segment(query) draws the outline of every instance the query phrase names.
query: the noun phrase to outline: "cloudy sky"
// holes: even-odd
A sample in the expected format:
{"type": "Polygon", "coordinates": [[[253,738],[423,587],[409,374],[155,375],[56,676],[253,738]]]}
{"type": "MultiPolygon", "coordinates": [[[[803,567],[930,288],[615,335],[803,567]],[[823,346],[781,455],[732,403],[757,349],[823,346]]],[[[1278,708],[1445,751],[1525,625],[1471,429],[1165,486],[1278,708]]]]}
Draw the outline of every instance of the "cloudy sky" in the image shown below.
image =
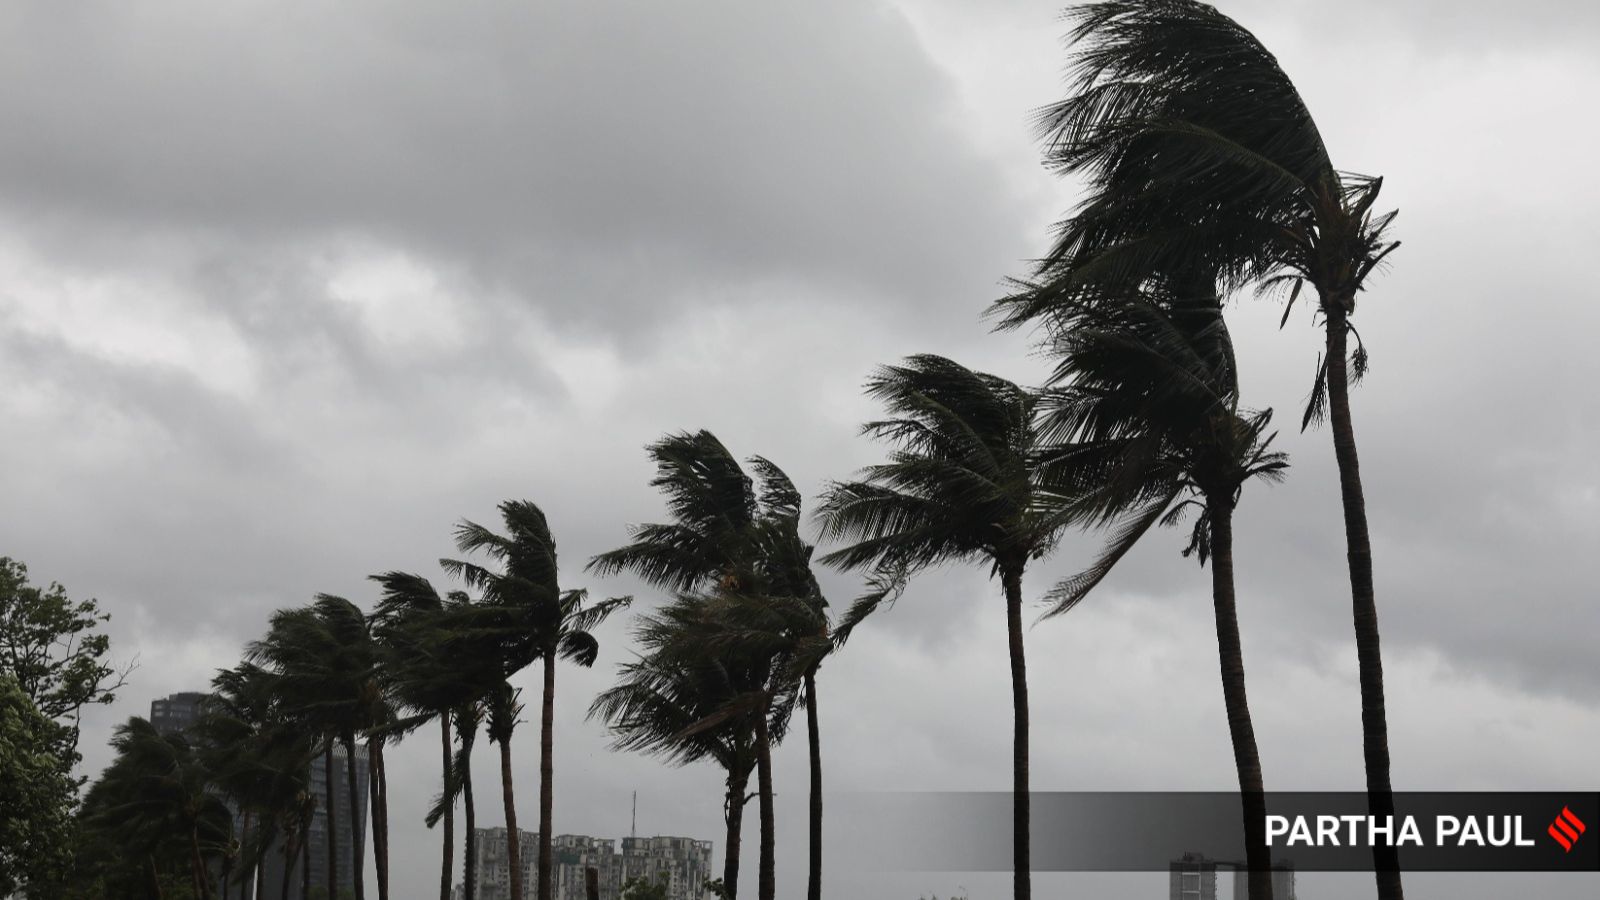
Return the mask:
{"type": "MultiPolygon", "coordinates": [[[[89,773],[104,765],[109,729],[165,693],[203,687],[279,609],[328,591],[371,602],[367,573],[399,567],[435,574],[455,519],[490,520],[499,499],[532,498],[552,517],[571,585],[628,594],[637,584],[587,579],[581,561],[624,540],[624,524],[661,517],[642,445],[670,430],[710,427],[737,453],[771,456],[811,492],[878,455],[855,431],[873,411],[858,389],[873,365],[927,350],[1027,381],[1045,371],[1023,335],[991,335],[978,314],[1038,254],[1075,191],[1040,168],[1028,113],[1061,93],[1062,28],[1053,2],[571,3],[25,2],[0,2],[0,345],[0,550],[109,609],[116,655],[140,666],[116,704],[92,714],[83,744],[89,773]]],[[[1580,111],[1600,89],[1600,12],[1579,0],[1359,2],[1235,0],[1222,6],[1258,32],[1298,82],[1343,168],[1382,175],[1405,245],[1359,307],[1374,370],[1354,401],[1376,556],[1396,787],[1404,789],[1589,789],[1600,787],[1595,547],[1600,546],[1600,406],[1592,341],[1600,320],[1587,267],[1600,184],[1588,172],[1597,126],[1580,111]]],[[[1305,315],[1280,332],[1273,304],[1242,299],[1233,318],[1252,404],[1282,409],[1292,478],[1246,496],[1238,525],[1239,596],[1252,703],[1269,788],[1361,788],[1357,684],[1333,458],[1326,432],[1294,432],[1320,343],[1305,315]]],[[[1227,789],[1235,783],[1218,682],[1206,576],[1156,533],[1082,609],[1029,632],[1036,789],[1227,789]]],[[[999,590],[975,569],[930,572],[823,672],[823,732],[830,789],[1003,790],[1009,786],[1009,691],[999,590]]],[[[563,669],[557,711],[557,831],[626,834],[630,791],[639,790],[639,831],[722,839],[718,772],[606,752],[607,735],[583,713],[628,651],[625,619],[604,628],[605,653],[593,672],[563,669]]],[[[419,817],[436,784],[435,745],[420,741],[392,754],[396,884],[436,884],[437,846],[419,817]]],[[[779,754],[780,894],[802,890],[804,750],[798,741],[779,754]]],[[[834,871],[827,896],[1004,895],[1007,878],[919,876],[892,881],[834,871]]],[[[1410,877],[1412,897],[1499,896],[1511,890],[1593,891],[1596,879],[1410,877]]],[[[1110,897],[1164,896],[1164,875],[1044,880],[1110,897]]],[[[1094,537],[1075,537],[1031,577],[1036,594],[1094,552],[1094,537]]],[[[1303,898],[1367,895],[1370,876],[1302,877],[1303,898]]],[[[531,727],[515,773],[530,798],[538,777],[531,727]]],[[[857,585],[830,575],[832,596],[846,600],[857,585]]]]}

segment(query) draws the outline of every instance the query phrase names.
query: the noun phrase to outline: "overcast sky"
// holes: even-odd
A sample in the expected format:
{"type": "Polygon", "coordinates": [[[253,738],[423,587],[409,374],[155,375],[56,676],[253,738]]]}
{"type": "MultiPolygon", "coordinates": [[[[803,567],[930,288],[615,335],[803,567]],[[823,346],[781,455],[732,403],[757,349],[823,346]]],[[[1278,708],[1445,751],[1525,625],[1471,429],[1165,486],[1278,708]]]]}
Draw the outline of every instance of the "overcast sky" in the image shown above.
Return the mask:
{"type": "MultiPolygon", "coordinates": [[[[109,730],[167,692],[202,688],[279,609],[328,591],[371,603],[367,573],[400,567],[435,575],[455,519],[492,520],[496,501],[526,497],[545,507],[560,542],[567,585],[655,600],[627,579],[590,580],[581,562],[624,541],[624,525],[662,517],[642,446],[670,430],[711,428],[739,455],[761,453],[785,467],[809,493],[880,455],[855,430],[874,411],[859,386],[874,365],[928,350],[1030,382],[1046,371],[1023,335],[991,335],[978,314],[1041,251],[1075,193],[1040,167],[1028,113],[1063,90],[1057,3],[823,0],[809,3],[17,2],[0,2],[0,393],[0,551],[111,611],[114,654],[140,666],[116,704],[91,714],[82,744],[90,774],[106,763],[109,730]]],[[[1600,410],[1592,256],[1600,182],[1588,175],[1599,130],[1584,110],[1600,92],[1600,12],[1582,0],[1360,2],[1236,0],[1222,6],[1262,36],[1300,85],[1341,168],[1382,175],[1404,246],[1362,299],[1357,319],[1374,365],[1354,404],[1374,545],[1397,789],[1600,788],[1595,547],[1600,547],[1600,410]]],[[[1321,344],[1307,314],[1277,331],[1279,308],[1244,297],[1232,315],[1251,405],[1277,407],[1294,467],[1286,484],[1247,491],[1237,522],[1238,589],[1252,707],[1269,789],[1361,789],[1358,693],[1338,495],[1328,434],[1294,430],[1321,344]]],[[[1035,789],[1227,789],[1236,785],[1218,681],[1207,578],[1171,532],[1154,534],[1080,610],[1029,631],[1035,789]]],[[[864,627],[819,682],[829,789],[1004,790],[1009,786],[1010,708],[1002,600],[980,570],[954,568],[920,576],[901,604],[864,627]]],[[[625,618],[605,626],[595,670],[561,669],[557,707],[556,831],[621,837],[636,788],[640,831],[721,841],[719,772],[613,752],[584,711],[627,653],[625,618]]],[[[437,843],[419,819],[437,784],[437,744],[418,740],[391,753],[395,884],[437,884],[437,843]]],[[[798,739],[778,755],[780,897],[803,890],[805,753],[798,739]]],[[[1006,896],[1008,878],[918,876],[889,882],[830,870],[826,896],[850,900],[970,887],[974,900],[1006,896]]],[[[1408,877],[1414,899],[1594,890],[1597,879],[1408,877]]],[[[1042,881],[1110,897],[1164,897],[1164,874],[1042,881]]],[[[1090,557],[1096,538],[1076,537],[1029,577],[1034,596],[1090,557]]],[[[536,726],[525,726],[516,760],[523,823],[536,822],[536,726]]],[[[1303,899],[1371,895],[1371,876],[1302,877],[1303,899]]],[[[858,585],[833,575],[825,583],[840,604],[858,585]]],[[[499,822],[498,803],[479,803],[481,824],[499,822]]],[[[755,878],[752,816],[745,878],[755,878]]]]}

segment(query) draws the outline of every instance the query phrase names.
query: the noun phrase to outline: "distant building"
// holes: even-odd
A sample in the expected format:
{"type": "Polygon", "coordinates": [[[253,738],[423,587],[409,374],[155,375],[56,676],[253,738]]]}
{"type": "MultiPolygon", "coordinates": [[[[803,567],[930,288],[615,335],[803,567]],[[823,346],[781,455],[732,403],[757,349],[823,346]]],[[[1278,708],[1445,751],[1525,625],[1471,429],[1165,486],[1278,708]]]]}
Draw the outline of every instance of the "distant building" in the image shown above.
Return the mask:
{"type": "MultiPolygon", "coordinates": [[[[1233,870],[1233,900],[1248,900],[1248,868],[1243,862],[1212,860],[1198,853],[1187,853],[1170,863],[1169,900],[1218,900],[1217,873],[1219,869],[1233,870]]],[[[1294,900],[1295,879],[1292,865],[1287,860],[1280,860],[1272,864],[1272,887],[1274,900],[1294,900]]]]}
{"type": "MultiPolygon", "coordinates": [[[[1272,890],[1274,900],[1295,900],[1295,874],[1292,866],[1287,860],[1280,860],[1272,864],[1272,890]]],[[[1234,875],[1233,900],[1248,900],[1248,872],[1242,869],[1234,875]]]]}
{"type": "Polygon", "coordinates": [[[1177,860],[1171,861],[1169,868],[1169,900],[1217,900],[1217,862],[1196,853],[1186,853],[1177,860]]]}
{"type": "Polygon", "coordinates": [[[197,722],[210,695],[206,693],[196,692],[180,692],[161,699],[154,700],[151,704],[150,722],[158,733],[165,735],[186,731],[197,722]]]}
{"type": "MultiPolygon", "coordinates": [[[[585,900],[585,869],[594,868],[599,876],[600,900],[618,900],[623,886],[632,878],[662,879],[667,882],[669,900],[706,900],[705,884],[711,877],[712,842],[679,837],[622,838],[619,853],[617,841],[580,835],[557,835],[552,839],[553,893],[556,900],[585,900]]],[[[501,827],[476,829],[475,867],[478,900],[516,900],[510,896],[510,872],[507,829],[501,827]]],[[[537,896],[538,832],[519,831],[524,900],[537,896]]]]}
{"type": "Polygon", "coordinates": [[[712,842],[682,837],[659,836],[644,838],[622,838],[623,882],[640,877],[653,881],[663,877],[668,880],[668,900],[700,900],[707,896],[704,886],[711,877],[712,842]]]}

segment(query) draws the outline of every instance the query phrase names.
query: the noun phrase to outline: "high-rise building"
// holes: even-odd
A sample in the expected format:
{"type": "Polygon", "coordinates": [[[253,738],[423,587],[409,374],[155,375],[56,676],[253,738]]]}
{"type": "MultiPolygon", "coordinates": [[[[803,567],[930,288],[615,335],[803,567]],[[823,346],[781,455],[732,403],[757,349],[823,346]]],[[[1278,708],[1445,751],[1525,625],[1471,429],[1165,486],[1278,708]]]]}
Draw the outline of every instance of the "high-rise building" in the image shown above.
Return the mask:
{"type": "Polygon", "coordinates": [[[1217,862],[1197,853],[1187,853],[1170,863],[1169,900],[1217,900],[1217,862]]]}
{"type": "MultiPolygon", "coordinates": [[[[1272,895],[1275,900],[1295,900],[1295,875],[1292,865],[1283,859],[1272,864],[1272,895]]],[[[1248,872],[1241,867],[1234,877],[1233,900],[1248,900],[1248,872]]]]}
{"type": "Polygon", "coordinates": [[[644,838],[632,837],[622,839],[623,881],[641,878],[652,881],[666,879],[668,900],[702,900],[706,895],[704,886],[711,877],[712,842],[682,837],[657,836],[644,838]]]}
{"type": "MultiPolygon", "coordinates": [[[[552,839],[553,893],[556,900],[585,900],[586,868],[597,870],[601,900],[618,900],[627,881],[636,878],[666,881],[669,900],[706,900],[705,884],[711,877],[712,842],[679,837],[622,838],[620,853],[617,841],[580,835],[557,835],[552,839]]],[[[511,900],[507,829],[502,827],[476,829],[475,868],[478,900],[511,900]]],[[[523,873],[524,899],[536,896],[538,851],[538,833],[519,830],[520,867],[523,873]]]]}
{"type": "Polygon", "coordinates": [[[159,734],[167,735],[187,730],[197,722],[209,694],[198,692],[180,692],[161,699],[154,700],[151,704],[150,722],[159,734]]]}
{"type": "MultiPolygon", "coordinates": [[[[354,888],[356,850],[364,846],[368,801],[369,762],[366,747],[357,744],[355,760],[357,813],[353,822],[349,810],[347,757],[341,747],[333,751],[334,775],[332,791],[337,831],[335,839],[337,883],[341,890],[354,888]]],[[[309,767],[309,784],[316,801],[308,843],[310,882],[313,892],[325,893],[328,873],[327,830],[327,802],[330,795],[320,754],[309,767]]],[[[289,896],[295,900],[305,900],[301,892],[301,860],[298,854],[292,865],[286,865],[283,840],[279,838],[268,852],[265,863],[265,897],[280,897],[284,878],[289,880],[289,896]]]]}
{"type": "MultiPolygon", "coordinates": [[[[1170,863],[1170,877],[1169,900],[1218,900],[1217,873],[1220,868],[1233,871],[1232,900],[1248,900],[1248,869],[1244,862],[1212,860],[1198,853],[1186,853],[1170,863]]],[[[1272,863],[1272,886],[1274,900],[1294,900],[1295,877],[1292,865],[1286,859],[1272,863]]]]}

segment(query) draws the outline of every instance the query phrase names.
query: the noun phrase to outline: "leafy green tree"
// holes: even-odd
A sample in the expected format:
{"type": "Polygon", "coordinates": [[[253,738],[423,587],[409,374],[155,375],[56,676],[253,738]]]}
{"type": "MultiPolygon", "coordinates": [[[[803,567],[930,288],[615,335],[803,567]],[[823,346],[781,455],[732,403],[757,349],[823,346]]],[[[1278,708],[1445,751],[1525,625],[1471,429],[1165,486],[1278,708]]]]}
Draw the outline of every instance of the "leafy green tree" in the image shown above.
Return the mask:
{"type": "Polygon", "coordinates": [[[58,726],[52,740],[56,753],[71,766],[76,764],[80,714],[84,706],[111,703],[133,666],[118,669],[109,662],[109,638],[98,630],[109,618],[93,599],[73,602],[62,586],[54,582],[43,588],[30,584],[25,563],[0,556],[0,675],[8,675],[37,711],[58,726]]]}
{"type": "Polygon", "coordinates": [[[75,788],[56,750],[57,726],[39,712],[10,675],[0,674],[0,896],[21,895],[35,896],[62,880],[71,858],[71,811],[75,801],[75,788]]]}
{"type": "Polygon", "coordinates": [[[622,900],[669,900],[669,891],[670,883],[664,872],[660,877],[653,879],[641,877],[630,878],[623,886],[620,895],[622,900]]]}
{"type": "MultiPolygon", "coordinates": [[[[1189,0],[1110,0],[1074,8],[1074,91],[1040,117],[1049,164],[1085,178],[1089,195],[1065,224],[1039,272],[1042,289],[1026,290],[1002,303],[1003,325],[1049,320],[1059,301],[1097,283],[1139,284],[1160,273],[1213,271],[1224,286],[1288,290],[1290,308],[1307,285],[1314,291],[1325,341],[1303,427],[1327,415],[1339,472],[1359,669],[1369,812],[1380,818],[1394,815],[1378,621],[1368,525],[1349,398],[1349,385],[1367,370],[1367,354],[1352,324],[1357,295],[1397,243],[1388,236],[1394,214],[1374,211],[1383,179],[1342,172],[1335,166],[1307,105],[1276,59],[1252,33],[1208,4],[1189,0]]],[[[1391,846],[1374,847],[1376,878],[1381,900],[1403,897],[1397,852],[1391,846]]]]}
{"type": "Polygon", "coordinates": [[[1233,517],[1245,483],[1253,479],[1278,480],[1287,464],[1285,455],[1270,450],[1269,413],[1241,410],[1234,350],[1214,290],[1204,281],[1168,290],[1160,298],[1139,290],[1105,292],[1067,317],[1050,345],[1058,360],[1053,389],[1045,394],[1043,427],[1062,444],[1045,454],[1055,483],[1066,485],[1087,518],[1112,530],[1110,545],[1088,570],[1062,583],[1046,598],[1055,602],[1054,615],[1067,611],[1093,589],[1153,525],[1197,513],[1186,552],[1210,563],[1220,666],[1227,717],[1240,786],[1251,900],[1271,900],[1272,882],[1265,830],[1266,812],[1262,772],[1247,696],[1234,588],[1233,517]]]}
{"type": "MultiPolygon", "coordinates": [[[[723,621],[723,641],[743,640],[747,652],[759,644],[772,674],[800,681],[807,713],[810,780],[808,898],[818,900],[822,889],[822,777],[816,675],[831,645],[825,599],[810,568],[812,548],[798,533],[802,498],[784,471],[762,456],[748,460],[754,479],[711,431],[671,434],[646,448],[658,471],[651,483],[665,494],[672,522],[631,526],[629,545],[593,558],[588,567],[604,575],[628,570],[655,587],[669,591],[697,592],[720,597],[722,618],[736,614],[740,622],[723,621]],[[796,666],[792,671],[771,664],[779,653],[796,666]]],[[[762,798],[762,834],[758,894],[767,899],[775,890],[773,817],[770,799],[770,759],[758,741],[758,796],[762,798]]],[[[729,858],[723,881],[730,894],[736,894],[738,857],[729,858]]],[[[737,649],[726,643],[716,653],[737,649]]]]}
{"type": "Polygon", "coordinates": [[[477,629],[478,660],[492,660],[499,668],[495,680],[484,686],[490,713],[491,736],[501,746],[501,771],[513,897],[522,895],[520,851],[515,814],[510,745],[518,708],[505,682],[537,658],[543,662],[540,770],[540,830],[537,897],[541,900],[552,900],[553,720],[557,658],[564,658],[588,668],[598,656],[598,642],[591,632],[614,611],[630,603],[626,597],[589,605],[586,591],[560,589],[555,543],[543,511],[530,501],[505,501],[499,506],[507,533],[503,535],[467,520],[456,527],[456,545],[462,553],[481,553],[498,566],[498,570],[461,560],[440,560],[443,567],[483,594],[484,604],[474,615],[499,617],[499,622],[477,629]]]}
{"type": "MultiPolygon", "coordinates": [[[[948,561],[980,562],[1000,577],[1007,613],[1014,721],[1014,896],[1019,900],[1030,897],[1028,758],[1029,713],[1022,621],[1023,578],[1028,564],[1047,555],[1074,519],[1065,497],[1050,485],[1040,457],[1047,444],[1035,421],[1040,395],[1001,378],[970,370],[940,356],[918,355],[897,366],[883,367],[868,383],[868,394],[886,403],[891,418],[866,424],[862,432],[893,444],[889,461],[866,469],[861,480],[830,485],[818,513],[824,539],[854,542],[822,559],[843,568],[910,572],[948,561]]],[[[889,595],[878,590],[855,605],[845,619],[852,625],[889,595]]]]}

